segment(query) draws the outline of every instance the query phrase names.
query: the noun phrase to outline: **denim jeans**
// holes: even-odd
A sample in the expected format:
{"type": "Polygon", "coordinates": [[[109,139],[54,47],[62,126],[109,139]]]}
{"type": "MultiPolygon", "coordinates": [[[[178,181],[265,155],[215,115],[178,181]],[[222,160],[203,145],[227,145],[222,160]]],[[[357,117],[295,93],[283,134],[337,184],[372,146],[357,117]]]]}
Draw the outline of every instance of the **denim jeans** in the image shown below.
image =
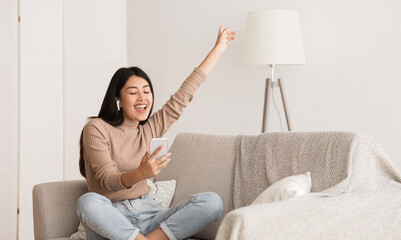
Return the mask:
{"type": "Polygon", "coordinates": [[[146,235],[160,227],[169,239],[185,239],[199,232],[211,223],[216,221],[220,218],[223,208],[221,199],[216,193],[208,192],[193,195],[184,201],[166,210],[164,210],[161,204],[155,200],[151,195],[147,194],[139,198],[115,202],[111,202],[108,198],[96,193],[90,192],[81,196],[78,201],[77,214],[85,229],[88,240],[108,239],[119,240],[135,239],[138,233],[146,235]]]}

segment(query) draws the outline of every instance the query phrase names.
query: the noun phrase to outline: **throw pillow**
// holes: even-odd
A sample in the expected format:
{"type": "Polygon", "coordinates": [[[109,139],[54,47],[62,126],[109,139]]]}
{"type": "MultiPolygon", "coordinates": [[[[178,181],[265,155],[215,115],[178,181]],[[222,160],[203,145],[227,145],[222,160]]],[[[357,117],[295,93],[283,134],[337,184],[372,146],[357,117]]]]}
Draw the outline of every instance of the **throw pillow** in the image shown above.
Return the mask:
{"type": "Polygon", "coordinates": [[[280,180],[272,185],[264,191],[253,201],[251,205],[266,203],[279,201],[291,198],[296,196],[300,196],[311,192],[311,179],[310,172],[306,172],[308,173],[298,175],[290,176],[280,180]]]}
{"type": "MultiPolygon", "coordinates": [[[[160,181],[154,182],[148,179],[147,184],[152,188],[149,194],[152,195],[155,200],[161,203],[164,209],[168,209],[170,205],[175,192],[176,184],[176,180],[162,181],[160,181]]],[[[87,238],[85,230],[82,224],[83,223],[80,223],[77,232],[71,235],[72,240],[73,239],[86,240],[87,238]]]]}
{"type": "Polygon", "coordinates": [[[176,180],[161,181],[153,182],[149,180],[147,180],[147,184],[152,188],[149,194],[153,196],[154,199],[162,204],[164,209],[168,209],[174,196],[176,185],[176,180]]]}
{"type": "Polygon", "coordinates": [[[83,240],[87,240],[87,238],[85,230],[81,222],[80,223],[78,229],[78,231],[76,233],[72,234],[70,238],[75,239],[83,240]]]}

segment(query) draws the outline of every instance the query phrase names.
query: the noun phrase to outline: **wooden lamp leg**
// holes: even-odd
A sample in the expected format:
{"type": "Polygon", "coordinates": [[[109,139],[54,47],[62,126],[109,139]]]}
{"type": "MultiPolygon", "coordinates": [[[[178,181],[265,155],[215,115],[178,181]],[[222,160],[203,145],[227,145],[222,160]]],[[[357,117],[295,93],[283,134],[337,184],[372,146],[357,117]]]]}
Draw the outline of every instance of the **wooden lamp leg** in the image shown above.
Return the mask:
{"type": "Polygon", "coordinates": [[[263,115],[262,132],[263,133],[265,133],[267,130],[268,121],[269,103],[270,99],[269,98],[271,91],[271,79],[269,78],[266,79],[265,95],[264,102],[263,115]]]}
{"type": "Polygon", "coordinates": [[[282,100],[284,108],[284,110],[286,118],[288,129],[290,131],[292,131],[292,128],[289,115],[288,110],[287,102],[285,96],[283,84],[282,80],[279,77],[278,81],[278,85],[280,89],[282,100]]]}

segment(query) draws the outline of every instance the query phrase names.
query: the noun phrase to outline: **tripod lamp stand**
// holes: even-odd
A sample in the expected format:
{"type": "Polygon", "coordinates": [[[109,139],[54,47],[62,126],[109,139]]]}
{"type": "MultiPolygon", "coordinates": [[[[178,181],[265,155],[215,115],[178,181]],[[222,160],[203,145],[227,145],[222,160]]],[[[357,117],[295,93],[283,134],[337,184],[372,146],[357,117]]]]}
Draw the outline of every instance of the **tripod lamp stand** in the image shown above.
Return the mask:
{"type": "Polygon", "coordinates": [[[284,91],[282,79],[275,80],[274,72],[277,65],[292,64],[306,64],[303,45],[297,11],[288,10],[273,10],[267,11],[252,12],[248,13],[246,28],[244,36],[244,44],[242,50],[241,64],[250,66],[257,65],[268,65],[271,69],[271,78],[266,79],[265,97],[263,109],[263,114],[262,133],[267,132],[270,94],[274,87],[278,87],[280,91],[287,123],[288,130],[291,131],[292,129],[289,116],[287,103],[284,91]]]}

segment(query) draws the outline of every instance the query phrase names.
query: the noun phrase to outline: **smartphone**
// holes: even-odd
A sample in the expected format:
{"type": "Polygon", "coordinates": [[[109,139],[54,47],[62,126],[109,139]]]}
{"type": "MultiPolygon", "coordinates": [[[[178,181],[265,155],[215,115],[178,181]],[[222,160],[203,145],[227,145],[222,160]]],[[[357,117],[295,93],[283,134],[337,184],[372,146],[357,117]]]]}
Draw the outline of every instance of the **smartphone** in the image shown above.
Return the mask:
{"type": "Polygon", "coordinates": [[[159,146],[163,146],[161,150],[158,155],[157,155],[155,159],[157,160],[158,159],[167,153],[168,149],[168,139],[166,138],[152,138],[150,144],[150,154],[149,156],[153,154],[159,146]]]}

